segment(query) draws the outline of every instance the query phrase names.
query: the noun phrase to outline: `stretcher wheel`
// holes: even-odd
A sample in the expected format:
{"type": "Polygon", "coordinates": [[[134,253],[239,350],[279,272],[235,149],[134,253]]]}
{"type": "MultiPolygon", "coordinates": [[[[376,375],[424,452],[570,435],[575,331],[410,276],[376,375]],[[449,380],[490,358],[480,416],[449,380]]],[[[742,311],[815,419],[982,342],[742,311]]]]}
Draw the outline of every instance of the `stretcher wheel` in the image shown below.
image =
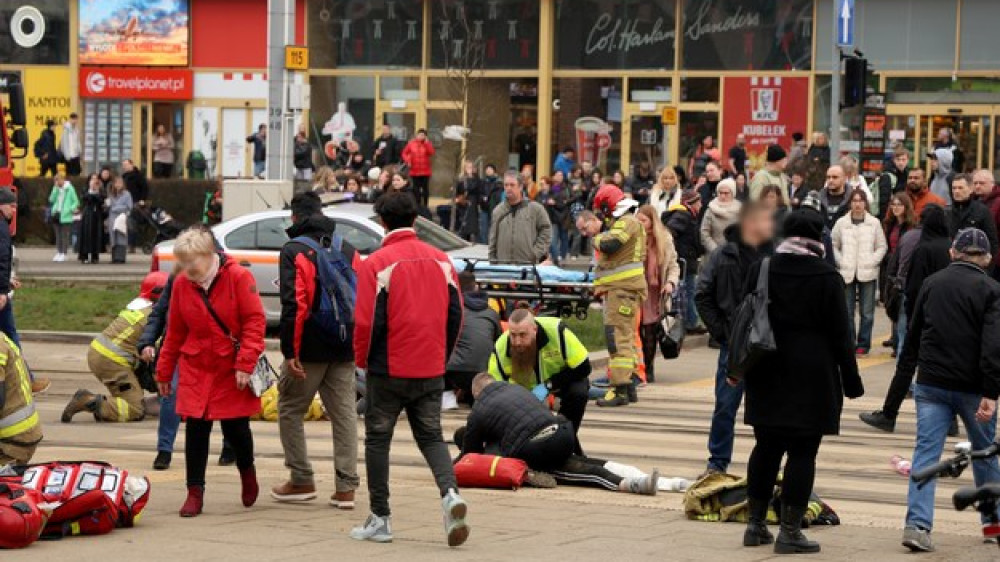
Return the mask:
{"type": "Polygon", "coordinates": [[[575,316],[578,320],[583,321],[588,317],[589,312],[587,308],[583,307],[578,307],[575,312],[575,316]]]}

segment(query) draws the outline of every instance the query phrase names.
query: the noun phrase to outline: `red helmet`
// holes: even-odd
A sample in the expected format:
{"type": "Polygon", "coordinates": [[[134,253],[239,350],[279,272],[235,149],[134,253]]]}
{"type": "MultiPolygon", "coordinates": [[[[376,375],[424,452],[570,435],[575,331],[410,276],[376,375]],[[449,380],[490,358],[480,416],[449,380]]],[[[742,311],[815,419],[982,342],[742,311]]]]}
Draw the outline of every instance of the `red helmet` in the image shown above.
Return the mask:
{"type": "Polygon", "coordinates": [[[170,276],[165,272],[157,271],[146,275],[141,284],[139,297],[152,301],[156,301],[162,293],[170,276]]]}
{"type": "Polygon", "coordinates": [[[600,187],[595,195],[593,202],[593,208],[595,212],[601,212],[605,216],[609,216],[619,202],[625,198],[623,191],[616,184],[607,183],[600,187]]]}

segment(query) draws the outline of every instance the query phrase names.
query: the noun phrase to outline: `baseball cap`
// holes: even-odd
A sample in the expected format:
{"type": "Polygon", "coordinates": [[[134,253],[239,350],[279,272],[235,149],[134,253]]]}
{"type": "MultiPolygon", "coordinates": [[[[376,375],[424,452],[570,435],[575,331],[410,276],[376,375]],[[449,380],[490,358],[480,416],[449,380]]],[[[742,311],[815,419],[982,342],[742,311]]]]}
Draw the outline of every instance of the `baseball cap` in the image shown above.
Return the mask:
{"type": "Polygon", "coordinates": [[[975,228],[967,228],[959,231],[954,240],[952,245],[952,249],[959,253],[970,255],[982,255],[990,253],[990,245],[988,237],[982,230],[975,228]]]}

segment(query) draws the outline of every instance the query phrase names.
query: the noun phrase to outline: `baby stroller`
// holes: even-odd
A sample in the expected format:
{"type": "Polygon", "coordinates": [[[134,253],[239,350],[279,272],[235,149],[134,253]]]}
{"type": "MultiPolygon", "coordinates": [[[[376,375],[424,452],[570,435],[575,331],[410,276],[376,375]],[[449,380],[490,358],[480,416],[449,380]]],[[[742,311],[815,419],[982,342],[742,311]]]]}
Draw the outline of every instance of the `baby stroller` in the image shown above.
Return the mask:
{"type": "Polygon", "coordinates": [[[137,226],[141,224],[144,230],[152,230],[152,235],[143,236],[144,242],[142,246],[144,254],[151,254],[155,246],[163,241],[175,239],[184,228],[164,209],[159,207],[151,207],[147,209],[137,207],[132,214],[136,217],[137,226]]]}

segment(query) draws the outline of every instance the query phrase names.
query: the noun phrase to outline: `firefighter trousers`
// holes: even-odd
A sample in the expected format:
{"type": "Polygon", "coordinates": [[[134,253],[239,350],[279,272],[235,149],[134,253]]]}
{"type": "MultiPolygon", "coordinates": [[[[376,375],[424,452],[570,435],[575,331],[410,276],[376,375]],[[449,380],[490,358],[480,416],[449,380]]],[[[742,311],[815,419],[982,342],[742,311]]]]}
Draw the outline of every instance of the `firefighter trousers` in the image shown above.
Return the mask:
{"type": "Polygon", "coordinates": [[[640,291],[620,289],[609,289],[604,297],[604,327],[609,356],[609,376],[611,384],[615,386],[630,384],[633,375],[638,375],[639,358],[636,344],[637,336],[637,320],[644,295],[640,291]]]}
{"type": "Polygon", "coordinates": [[[37,444],[31,445],[25,445],[13,443],[0,443],[0,467],[10,464],[17,464],[21,465],[28,464],[36,449],[37,444]]]}
{"type": "Polygon", "coordinates": [[[88,362],[91,371],[99,381],[107,387],[110,396],[99,395],[95,415],[99,421],[110,422],[125,422],[141,420],[145,414],[143,402],[144,393],[131,367],[120,364],[92,349],[88,352],[88,362]]]}

